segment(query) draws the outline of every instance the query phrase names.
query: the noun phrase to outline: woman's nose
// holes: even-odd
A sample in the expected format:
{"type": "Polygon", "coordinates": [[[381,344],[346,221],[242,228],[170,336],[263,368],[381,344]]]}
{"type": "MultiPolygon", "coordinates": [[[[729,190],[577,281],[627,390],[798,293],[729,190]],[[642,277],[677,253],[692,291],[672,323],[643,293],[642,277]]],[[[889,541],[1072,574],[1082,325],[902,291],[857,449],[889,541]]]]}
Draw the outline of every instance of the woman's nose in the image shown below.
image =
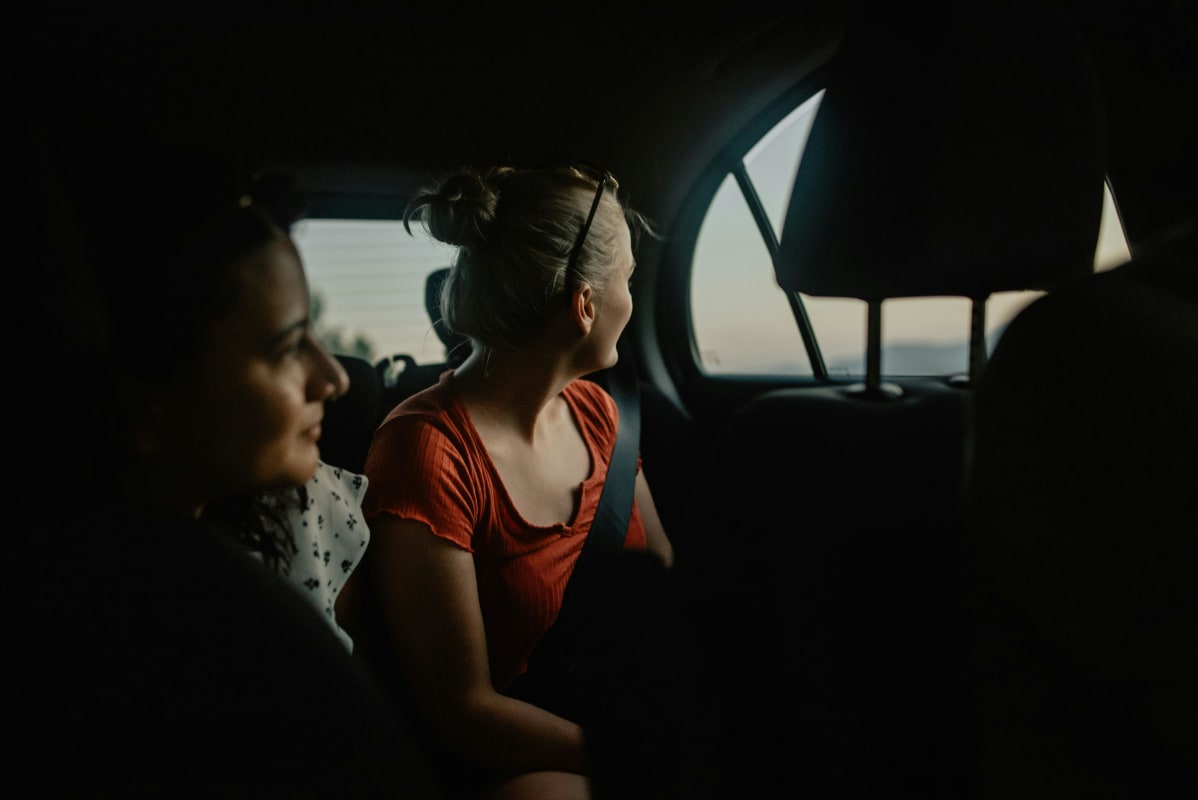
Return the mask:
{"type": "Polygon", "coordinates": [[[321,344],[316,343],[317,355],[313,384],[319,400],[323,401],[331,398],[335,399],[347,393],[350,387],[350,380],[347,372],[338,359],[334,356],[321,344]]]}
{"type": "Polygon", "coordinates": [[[342,365],[339,360],[334,357],[330,356],[330,362],[333,368],[333,376],[330,382],[333,386],[333,395],[339,397],[347,393],[350,387],[350,380],[347,372],[342,365]]]}

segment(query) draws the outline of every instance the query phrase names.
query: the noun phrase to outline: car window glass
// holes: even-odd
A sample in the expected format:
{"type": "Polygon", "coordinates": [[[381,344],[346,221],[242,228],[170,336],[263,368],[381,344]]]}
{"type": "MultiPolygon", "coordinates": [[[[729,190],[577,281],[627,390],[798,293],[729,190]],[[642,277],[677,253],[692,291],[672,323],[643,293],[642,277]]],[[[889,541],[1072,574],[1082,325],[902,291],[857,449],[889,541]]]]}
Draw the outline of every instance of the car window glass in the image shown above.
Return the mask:
{"type": "Polygon", "coordinates": [[[771,258],[746,202],[733,177],[729,175],[718,190],[699,231],[693,265],[691,309],[694,321],[694,336],[701,363],[712,372],[743,372],[811,375],[812,370],[786,297],[776,284],[771,258]]]}
{"type": "MultiPolygon", "coordinates": [[[[864,374],[867,326],[867,308],[864,302],[851,298],[818,297],[802,294],[801,296],[814,332],[820,346],[826,369],[831,377],[844,377],[864,374]]],[[[775,291],[782,293],[775,282],[775,291]]],[[[792,328],[796,324],[791,317],[792,328]]]]}
{"type": "Polygon", "coordinates": [[[1126,263],[1132,258],[1124,230],[1120,221],[1109,184],[1105,186],[1103,210],[1099,234],[1099,240],[1096,249],[1094,266],[1096,272],[1104,271],[1126,263]]]}
{"type": "Polygon", "coordinates": [[[776,237],[781,229],[801,157],[821,100],[824,94],[822,90],[799,106],[773,128],[745,155],[743,162],[755,190],[765,209],[776,237]]]}
{"type": "Polygon", "coordinates": [[[409,235],[401,221],[308,219],[296,224],[293,235],[306,267],[312,298],[314,327],[319,338],[332,352],[360,356],[372,362],[397,354],[408,354],[418,363],[436,363],[445,361],[444,347],[433,330],[424,302],[425,280],[433,270],[451,264],[453,250],[415,226],[409,235]]]}

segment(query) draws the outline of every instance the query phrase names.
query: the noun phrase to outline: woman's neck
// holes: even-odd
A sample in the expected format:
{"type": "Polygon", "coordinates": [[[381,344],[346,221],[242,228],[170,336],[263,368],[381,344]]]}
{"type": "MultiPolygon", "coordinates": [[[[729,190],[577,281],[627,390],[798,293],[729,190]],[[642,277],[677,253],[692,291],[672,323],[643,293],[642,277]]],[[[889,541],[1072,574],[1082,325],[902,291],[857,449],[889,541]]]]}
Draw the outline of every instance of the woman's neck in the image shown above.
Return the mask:
{"type": "Polygon", "coordinates": [[[567,370],[551,356],[524,350],[490,354],[472,353],[453,373],[455,388],[473,417],[487,419],[504,427],[518,430],[531,440],[535,435],[543,413],[560,395],[565,386],[578,377],[567,370]]]}

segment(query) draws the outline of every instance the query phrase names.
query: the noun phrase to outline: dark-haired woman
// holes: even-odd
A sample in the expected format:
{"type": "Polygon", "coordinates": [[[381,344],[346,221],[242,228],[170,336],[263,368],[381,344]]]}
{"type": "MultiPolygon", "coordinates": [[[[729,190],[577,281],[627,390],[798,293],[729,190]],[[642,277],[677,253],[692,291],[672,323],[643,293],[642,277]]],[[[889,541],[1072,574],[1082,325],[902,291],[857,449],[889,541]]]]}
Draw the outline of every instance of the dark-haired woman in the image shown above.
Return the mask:
{"type": "Polygon", "coordinates": [[[38,613],[36,677],[21,691],[38,701],[21,733],[41,762],[55,765],[37,777],[41,792],[74,794],[170,797],[435,797],[403,727],[331,626],[284,579],[245,554],[248,547],[269,560],[288,557],[292,534],[266,502],[295,492],[317,474],[324,403],[348,389],[347,374],[313,335],[304,267],[280,211],[293,208],[289,195],[239,170],[236,162],[200,148],[139,142],[91,153],[47,153],[47,170],[60,170],[43,207],[46,279],[64,290],[56,321],[86,395],[62,414],[51,404],[38,413],[65,467],[39,486],[50,505],[39,569],[45,577],[32,601],[38,613]]]}

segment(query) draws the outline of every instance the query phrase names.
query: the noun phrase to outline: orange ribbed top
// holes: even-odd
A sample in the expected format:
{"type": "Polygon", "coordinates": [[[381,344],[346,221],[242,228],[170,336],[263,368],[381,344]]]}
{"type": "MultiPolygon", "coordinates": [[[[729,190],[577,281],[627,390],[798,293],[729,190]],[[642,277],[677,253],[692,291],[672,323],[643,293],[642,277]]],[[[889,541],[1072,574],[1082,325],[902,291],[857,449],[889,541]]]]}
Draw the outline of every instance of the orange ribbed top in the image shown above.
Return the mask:
{"type": "MultiPolygon", "coordinates": [[[[368,524],[381,513],[422,522],[435,534],[473,553],[488,644],[492,681],[501,692],[525,671],[530,654],[558,615],[564,590],[593,521],[615,443],[619,412],[613,399],[600,385],[585,379],[576,380],[561,392],[591,454],[592,472],[581,484],[581,499],[573,520],[544,527],[531,524],[519,514],[454,388],[452,370],[445,371],[436,384],[409,397],[390,412],[376,432],[363,469],[370,482],[362,507],[368,524]]],[[[647,547],[640,513],[634,504],[624,547],[634,549],[647,547]]]]}

